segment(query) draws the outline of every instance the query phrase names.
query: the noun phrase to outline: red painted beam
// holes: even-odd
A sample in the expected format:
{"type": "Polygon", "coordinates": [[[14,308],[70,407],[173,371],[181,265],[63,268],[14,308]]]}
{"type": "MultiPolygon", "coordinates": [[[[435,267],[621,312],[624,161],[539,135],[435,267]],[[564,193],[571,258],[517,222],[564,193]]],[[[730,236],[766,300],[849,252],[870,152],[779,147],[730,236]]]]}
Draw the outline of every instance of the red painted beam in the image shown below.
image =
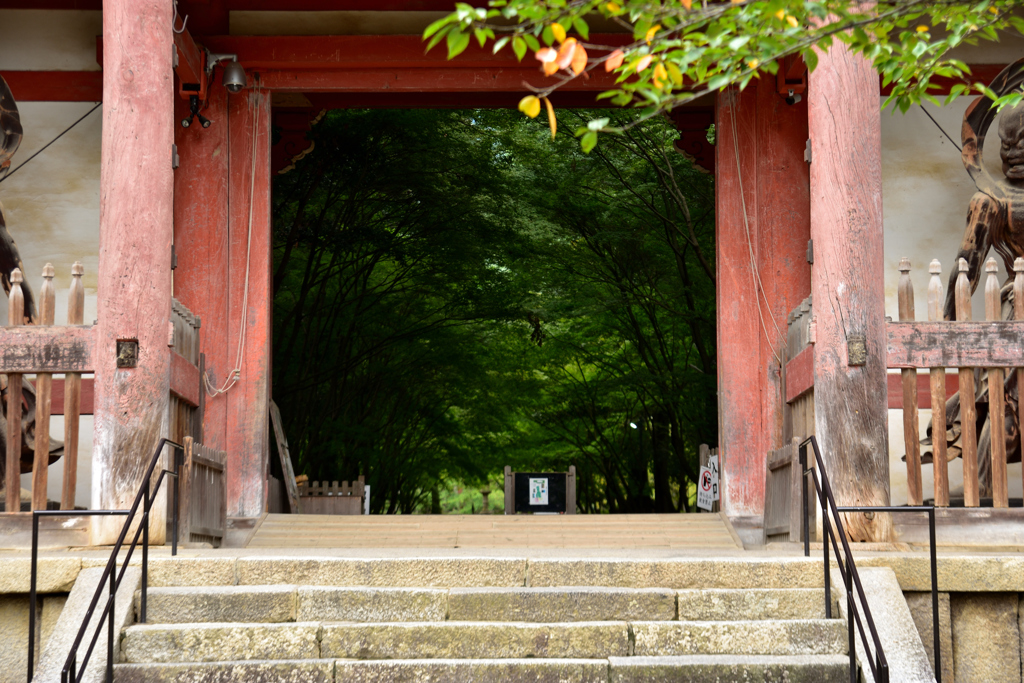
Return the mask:
{"type": "MultiPolygon", "coordinates": [[[[82,378],[81,388],[80,409],[80,415],[89,415],[93,414],[94,399],[94,378],[82,378]]],[[[52,400],[51,415],[64,415],[65,389],[65,380],[62,378],[54,378],[52,382],[52,400]]]]}
{"type": "MultiPolygon", "coordinates": [[[[520,64],[509,48],[494,55],[490,46],[482,48],[475,43],[453,60],[448,60],[443,44],[426,53],[426,43],[417,35],[374,36],[370,35],[352,36],[206,36],[200,42],[213,52],[237,54],[239,62],[249,70],[304,69],[345,70],[356,68],[424,68],[432,66],[447,66],[451,68],[488,67],[500,66],[518,68],[539,72],[539,63],[529,54],[520,64]]],[[[631,36],[624,34],[593,34],[590,42],[603,45],[622,45],[631,41],[631,36]]],[[[553,77],[546,80],[554,83],[553,77]]]]}
{"type": "Polygon", "coordinates": [[[102,10],[102,0],[0,0],[0,9],[24,9],[47,10],[102,10]]]}
{"type": "MultiPolygon", "coordinates": [[[[273,70],[260,72],[260,83],[262,88],[278,91],[393,92],[439,92],[454,93],[487,91],[518,92],[523,93],[531,87],[540,88],[548,85],[544,76],[535,69],[511,68],[412,68],[403,67],[383,69],[363,69],[273,70]]],[[[566,84],[559,92],[585,91],[598,92],[615,86],[610,74],[602,74],[587,81],[577,79],[566,84]]],[[[557,105],[557,94],[551,100],[557,105]]]]}
{"type": "Polygon", "coordinates": [[[197,407],[199,403],[200,385],[199,369],[189,361],[175,351],[171,349],[170,380],[170,391],[191,406],[197,407]]]}
{"type": "Polygon", "coordinates": [[[790,403],[814,387],[814,345],[809,345],[786,364],[786,402],[790,403]]]}
{"type": "MultiPolygon", "coordinates": [[[[377,92],[359,93],[343,92],[321,93],[304,93],[314,109],[371,108],[397,109],[418,108],[441,109],[482,108],[515,108],[524,94],[523,89],[510,92],[464,92],[457,97],[441,92],[377,92]]],[[[596,100],[597,92],[583,91],[558,92],[552,99],[559,108],[607,108],[612,107],[608,99],[596,100]]],[[[275,113],[280,109],[275,107],[275,113]]]]}
{"type": "Polygon", "coordinates": [[[886,327],[887,337],[887,363],[889,368],[911,368],[1020,367],[1022,362],[1021,351],[1022,327],[1018,321],[965,321],[956,323],[944,322],[889,322],[886,327]]]}
{"type": "MultiPolygon", "coordinates": [[[[903,409],[903,392],[901,376],[897,374],[888,374],[887,378],[888,388],[888,409],[903,409]]],[[[917,400],[919,409],[931,409],[930,376],[928,372],[918,372],[917,377],[917,400]]],[[[946,398],[957,392],[959,387],[958,374],[946,374],[946,398]]]]}
{"type": "MultiPolygon", "coordinates": [[[[229,0],[226,4],[229,10],[266,11],[420,11],[452,12],[454,8],[454,0],[229,0]]],[[[486,0],[468,0],[467,4],[479,7],[487,6],[486,0]]]]}
{"type": "Polygon", "coordinates": [[[22,102],[41,101],[86,102],[98,102],[102,100],[102,71],[3,71],[3,76],[10,87],[16,101],[22,102]]]}

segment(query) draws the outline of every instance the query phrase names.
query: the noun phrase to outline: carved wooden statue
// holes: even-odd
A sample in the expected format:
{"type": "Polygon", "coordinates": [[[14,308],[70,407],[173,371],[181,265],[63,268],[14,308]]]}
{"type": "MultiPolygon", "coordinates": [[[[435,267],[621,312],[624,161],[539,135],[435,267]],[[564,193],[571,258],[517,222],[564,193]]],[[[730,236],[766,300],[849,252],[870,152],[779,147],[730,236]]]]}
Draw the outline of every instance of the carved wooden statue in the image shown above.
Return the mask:
{"type": "MultiPolygon", "coordinates": [[[[982,265],[991,249],[998,253],[1011,277],[1001,288],[1002,318],[1013,319],[1012,280],[1014,258],[1024,257],[1024,103],[1004,110],[999,117],[1000,154],[1004,178],[995,179],[984,165],[982,153],[987,132],[996,115],[990,99],[980,96],[966,110],[962,127],[962,160],[977,189],[970,202],[965,231],[955,262],[966,258],[971,292],[976,290],[981,279],[982,265]]],[[[981,496],[992,494],[991,445],[992,436],[988,417],[988,390],[987,373],[976,369],[975,378],[977,411],[978,459],[981,496]]],[[[1008,463],[1021,461],[1018,412],[1019,392],[1015,372],[1005,373],[1006,403],[1005,433],[997,438],[1005,438],[1008,463]]],[[[959,394],[955,394],[946,403],[947,457],[952,460],[960,456],[961,421],[959,394]]],[[[1024,83],[1024,58],[1005,68],[992,82],[991,87],[999,96],[1020,89],[1024,83]]],[[[948,320],[956,320],[955,285],[958,270],[952,268],[944,306],[944,317],[948,320]]],[[[925,443],[930,445],[931,428],[925,443]]]]}

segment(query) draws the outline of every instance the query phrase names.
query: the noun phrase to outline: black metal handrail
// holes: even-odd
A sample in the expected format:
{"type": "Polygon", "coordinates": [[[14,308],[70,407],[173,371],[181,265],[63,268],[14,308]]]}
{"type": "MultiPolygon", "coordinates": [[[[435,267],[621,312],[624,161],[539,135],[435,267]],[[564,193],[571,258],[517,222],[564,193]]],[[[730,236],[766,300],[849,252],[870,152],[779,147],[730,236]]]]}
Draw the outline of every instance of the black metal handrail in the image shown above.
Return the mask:
{"type": "Polygon", "coordinates": [[[833,545],[839,570],[846,588],[850,668],[850,682],[858,683],[856,660],[855,633],[854,625],[859,630],[873,679],[877,683],[889,683],[889,668],[880,639],[868,606],[865,592],[861,583],[824,466],[816,439],[812,435],[799,445],[799,459],[803,474],[803,501],[805,556],[809,556],[809,534],[807,482],[807,475],[812,474],[816,493],[822,509],[822,527],[827,539],[823,539],[824,557],[824,581],[826,618],[831,618],[832,607],[829,552],[829,541],[833,545]],[[874,657],[871,656],[872,649],[867,642],[867,636],[854,597],[854,587],[861,602],[867,627],[874,645],[874,657]],[[807,466],[807,444],[813,448],[821,483],[807,466]],[[843,545],[845,557],[845,564],[837,544],[837,534],[843,545]],[[829,519],[830,508],[835,522],[835,532],[829,519]]]}
{"type": "Polygon", "coordinates": [[[904,512],[927,513],[929,521],[929,534],[934,655],[936,683],[941,683],[941,660],[937,576],[935,517],[935,506],[836,506],[835,501],[816,439],[813,435],[799,445],[799,460],[803,471],[802,487],[804,555],[810,555],[808,476],[814,481],[815,491],[821,504],[823,529],[829,539],[823,543],[826,604],[826,617],[831,619],[831,593],[829,541],[833,546],[838,566],[846,588],[848,605],[848,622],[851,683],[856,683],[854,622],[860,632],[868,662],[877,683],[889,683],[889,670],[852,554],[839,514],[845,512],[904,512]],[[853,597],[852,586],[856,586],[875,648],[876,658],[872,660],[864,628],[853,597]],[[808,467],[807,445],[812,445],[821,482],[808,467]],[[846,563],[842,561],[836,538],[837,534],[842,542],[846,563]],[[828,513],[829,507],[835,520],[837,533],[833,532],[828,513]]]}
{"type": "Polygon", "coordinates": [[[149,514],[165,476],[174,477],[172,524],[172,555],[176,555],[179,511],[178,478],[183,461],[184,446],[163,437],[157,446],[131,508],[126,510],[66,511],[33,511],[33,539],[31,573],[29,642],[28,651],[28,681],[32,682],[35,643],[34,628],[37,594],[38,521],[40,516],[98,516],[127,515],[126,520],[119,535],[61,672],[61,683],[80,683],[105,621],[107,622],[108,637],[106,679],[107,683],[113,682],[113,651],[115,640],[114,606],[116,593],[142,535],[142,571],[139,622],[145,624],[148,581],[149,514]],[[107,582],[109,585],[109,596],[98,621],[96,629],[79,669],[76,665],[78,651],[107,582]],[[166,444],[174,449],[174,470],[162,469],[151,492],[150,485],[153,472],[166,444]],[[123,545],[141,503],[143,508],[141,519],[119,572],[115,571],[117,567],[117,556],[123,545]]]}

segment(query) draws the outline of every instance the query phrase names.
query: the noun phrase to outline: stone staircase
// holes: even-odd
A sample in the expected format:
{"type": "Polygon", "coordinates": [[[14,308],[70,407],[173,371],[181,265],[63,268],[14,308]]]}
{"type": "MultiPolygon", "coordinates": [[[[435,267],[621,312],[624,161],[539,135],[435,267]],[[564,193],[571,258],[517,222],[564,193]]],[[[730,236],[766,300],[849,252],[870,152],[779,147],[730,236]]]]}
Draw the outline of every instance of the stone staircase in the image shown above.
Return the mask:
{"type": "Polygon", "coordinates": [[[406,559],[383,560],[238,558],[232,580],[220,566],[204,571],[200,560],[187,561],[174,573],[170,559],[155,569],[148,596],[147,623],[130,625],[122,634],[116,681],[357,681],[362,682],[517,681],[574,683],[774,681],[821,683],[849,680],[846,627],[842,619],[825,620],[820,563],[787,560],[657,561],[600,560],[406,559]]]}

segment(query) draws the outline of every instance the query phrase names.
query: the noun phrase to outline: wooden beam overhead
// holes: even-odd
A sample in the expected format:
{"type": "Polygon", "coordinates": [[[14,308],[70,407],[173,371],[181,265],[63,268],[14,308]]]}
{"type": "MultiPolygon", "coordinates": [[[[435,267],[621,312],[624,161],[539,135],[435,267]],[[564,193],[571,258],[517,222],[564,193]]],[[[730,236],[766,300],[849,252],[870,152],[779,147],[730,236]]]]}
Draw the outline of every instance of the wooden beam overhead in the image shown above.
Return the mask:
{"type": "Polygon", "coordinates": [[[3,71],[3,77],[7,82],[17,102],[45,101],[82,102],[98,102],[102,100],[102,71],[3,71]]]}

